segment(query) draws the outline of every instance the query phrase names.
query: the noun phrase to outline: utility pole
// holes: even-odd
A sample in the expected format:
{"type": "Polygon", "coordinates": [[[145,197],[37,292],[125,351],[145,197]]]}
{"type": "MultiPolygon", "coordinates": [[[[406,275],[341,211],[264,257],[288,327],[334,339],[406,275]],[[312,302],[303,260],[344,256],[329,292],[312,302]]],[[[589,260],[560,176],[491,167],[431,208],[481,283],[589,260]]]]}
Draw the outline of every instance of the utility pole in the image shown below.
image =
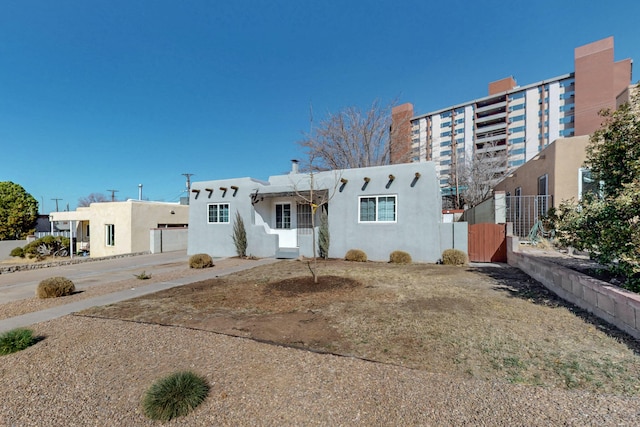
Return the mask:
{"type": "Polygon", "coordinates": [[[60,198],[53,198],[50,200],[54,200],[56,204],[56,210],[54,211],[58,212],[58,201],[63,200],[60,198]]]}
{"type": "Polygon", "coordinates": [[[115,201],[115,193],[119,191],[120,190],[116,190],[110,189],[105,191],[111,192],[111,200],[112,202],[115,201]]]}
{"type": "Polygon", "coordinates": [[[187,192],[191,191],[190,190],[191,182],[190,178],[195,174],[189,173],[183,173],[182,175],[186,177],[186,184],[187,192]]]}

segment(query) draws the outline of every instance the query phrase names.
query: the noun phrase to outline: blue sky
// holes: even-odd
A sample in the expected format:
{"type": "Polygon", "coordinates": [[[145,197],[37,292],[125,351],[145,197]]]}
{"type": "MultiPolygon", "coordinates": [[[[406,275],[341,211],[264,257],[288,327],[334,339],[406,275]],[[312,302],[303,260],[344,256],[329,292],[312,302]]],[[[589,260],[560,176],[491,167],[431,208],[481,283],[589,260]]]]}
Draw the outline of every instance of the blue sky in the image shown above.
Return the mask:
{"type": "Polygon", "coordinates": [[[604,2],[546,1],[338,1],[272,0],[268,1],[68,0],[1,0],[0,5],[0,181],[18,182],[42,204],[41,212],[53,211],[58,197],[60,209],[75,209],[78,198],[116,188],[117,199],[138,198],[138,184],[143,184],[143,199],[177,201],[185,187],[184,173],[192,173],[194,181],[249,176],[262,179],[289,171],[291,159],[303,156],[296,143],[309,128],[309,105],[316,123],[329,113],[351,106],[366,108],[377,98],[382,104],[412,102],[417,115],[486,95],[488,82],[512,75],[521,86],[573,71],[573,48],[612,35],[615,39],[615,60],[630,58],[640,61],[640,2],[633,0],[604,2]]]}

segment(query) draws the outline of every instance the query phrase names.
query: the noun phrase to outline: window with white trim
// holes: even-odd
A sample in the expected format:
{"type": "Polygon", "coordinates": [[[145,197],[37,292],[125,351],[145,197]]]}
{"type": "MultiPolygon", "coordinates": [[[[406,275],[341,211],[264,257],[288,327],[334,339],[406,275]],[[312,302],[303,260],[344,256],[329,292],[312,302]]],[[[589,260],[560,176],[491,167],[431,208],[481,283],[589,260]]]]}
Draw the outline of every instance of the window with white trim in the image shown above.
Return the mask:
{"type": "Polygon", "coordinates": [[[215,203],[213,204],[208,204],[208,223],[229,223],[229,203],[215,203]]]}
{"type": "Polygon", "coordinates": [[[279,203],[275,205],[276,211],[276,220],[275,229],[291,229],[291,203],[279,203]]]}
{"type": "Polygon", "coordinates": [[[579,168],[578,173],[578,199],[582,199],[585,194],[590,193],[596,195],[599,199],[603,199],[603,193],[604,181],[596,181],[593,177],[591,171],[587,168],[579,168]]]}
{"type": "Polygon", "coordinates": [[[115,246],[115,225],[113,224],[106,224],[105,232],[106,236],[106,246],[115,246]]]}
{"type": "Polygon", "coordinates": [[[396,222],[397,210],[396,196],[363,196],[359,198],[359,222],[396,222]]]}

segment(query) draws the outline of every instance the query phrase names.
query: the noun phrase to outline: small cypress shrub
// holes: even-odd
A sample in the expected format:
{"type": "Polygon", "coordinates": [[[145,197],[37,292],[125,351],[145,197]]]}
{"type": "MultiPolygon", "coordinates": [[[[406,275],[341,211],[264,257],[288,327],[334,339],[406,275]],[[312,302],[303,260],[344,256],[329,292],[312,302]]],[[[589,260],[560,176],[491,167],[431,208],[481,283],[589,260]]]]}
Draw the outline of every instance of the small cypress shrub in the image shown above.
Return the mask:
{"type": "Polygon", "coordinates": [[[235,246],[237,255],[242,258],[246,257],[247,244],[247,238],[245,226],[242,218],[238,211],[236,211],[235,219],[234,221],[232,238],[235,246]]]}
{"type": "Polygon", "coordinates": [[[10,252],[10,256],[24,258],[25,255],[24,250],[22,247],[16,247],[10,252]]]}
{"type": "Polygon", "coordinates": [[[213,260],[211,256],[207,254],[201,253],[192,255],[189,259],[189,264],[190,268],[202,269],[203,268],[213,267],[213,260]]]}
{"type": "Polygon", "coordinates": [[[390,255],[390,263],[403,264],[410,264],[412,261],[410,254],[404,251],[396,250],[397,251],[393,251],[390,255]]]}
{"type": "Polygon", "coordinates": [[[359,249],[352,249],[347,252],[345,256],[345,260],[349,261],[362,262],[366,262],[367,260],[367,256],[365,252],[359,249]]]}
{"type": "Polygon", "coordinates": [[[72,281],[64,277],[50,277],[52,278],[45,279],[40,282],[36,290],[36,296],[39,298],[52,298],[70,295],[75,291],[75,286],[72,281]]]}
{"type": "Polygon", "coordinates": [[[330,242],[330,237],[328,219],[328,215],[326,210],[322,209],[320,216],[320,223],[318,233],[318,244],[320,257],[324,259],[328,258],[330,242]]]}
{"type": "Polygon", "coordinates": [[[446,249],[442,254],[442,263],[446,265],[464,265],[468,263],[468,257],[465,252],[458,249],[446,249]]]}
{"type": "Polygon", "coordinates": [[[205,400],[209,393],[209,386],[205,378],[201,377],[190,371],[180,371],[172,374],[157,381],[148,389],[142,401],[143,411],[147,417],[155,420],[168,421],[174,418],[185,415],[195,408],[205,400]]]}
{"type": "Polygon", "coordinates": [[[33,335],[33,331],[29,329],[18,328],[6,332],[0,335],[0,355],[6,355],[23,350],[36,343],[37,339],[33,335]]]}

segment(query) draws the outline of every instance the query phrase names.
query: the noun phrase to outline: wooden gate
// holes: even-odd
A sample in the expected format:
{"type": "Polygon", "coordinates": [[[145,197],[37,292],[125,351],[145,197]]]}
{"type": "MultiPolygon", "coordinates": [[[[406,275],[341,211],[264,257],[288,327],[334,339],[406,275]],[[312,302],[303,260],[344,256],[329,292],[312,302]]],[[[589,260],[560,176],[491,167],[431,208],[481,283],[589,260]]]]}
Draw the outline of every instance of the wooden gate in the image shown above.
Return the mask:
{"type": "Polygon", "coordinates": [[[469,260],[473,262],[507,262],[506,245],[506,224],[501,224],[481,223],[468,226],[468,248],[469,260]]]}

